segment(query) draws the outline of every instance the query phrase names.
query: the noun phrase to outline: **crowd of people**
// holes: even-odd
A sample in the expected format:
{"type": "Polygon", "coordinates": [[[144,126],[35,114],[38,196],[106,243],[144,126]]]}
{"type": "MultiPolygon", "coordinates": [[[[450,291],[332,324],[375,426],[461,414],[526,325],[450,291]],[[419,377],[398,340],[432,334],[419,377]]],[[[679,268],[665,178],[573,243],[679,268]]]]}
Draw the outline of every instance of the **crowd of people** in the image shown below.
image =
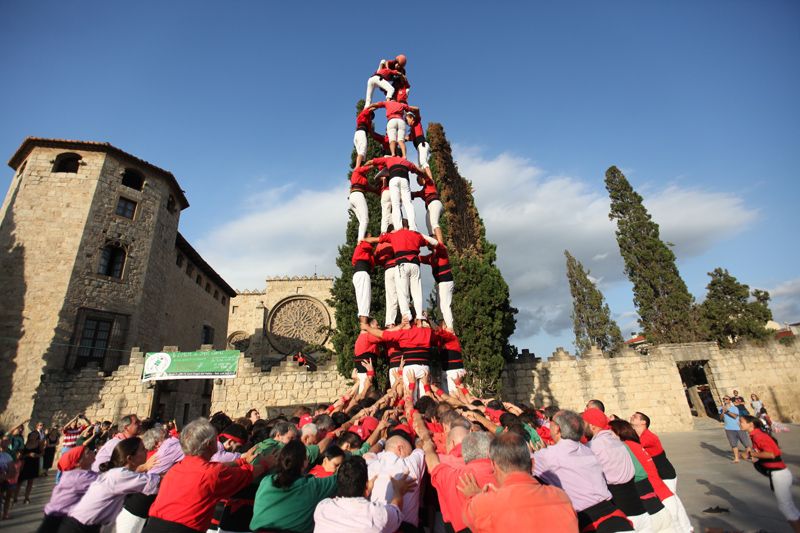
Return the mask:
{"type": "MultiPolygon", "coordinates": [[[[454,281],[439,224],[442,208],[428,163],[429,152],[418,107],[409,106],[405,56],[383,61],[368,82],[366,105],[358,116],[355,143],[358,158],[351,176],[350,204],[359,222],[358,244],[352,257],[360,331],[354,347],[353,387],[330,404],[301,407],[289,415],[265,420],[255,408],[238,418],[219,412],[181,428],[128,414],[117,422],[91,423],[79,415],[64,427],[56,486],[45,509],[40,532],[188,533],[193,532],[369,532],[472,531],[689,532],[693,529],[677,491],[677,474],[657,436],[650,429],[651,418],[641,411],[622,417],[606,414],[602,400],[591,399],[582,412],[517,404],[474,396],[466,385],[463,356],[450,308],[454,281]],[[424,315],[419,267],[429,263],[436,282],[442,322],[438,328],[424,315]],[[383,329],[371,314],[370,278],[376,264],[386,269],[386,320],[383,329]],[[381,195],[381,235],[369,236],[365,192],[381,195]],[[419,196],[426,201],[428,235],[418,233],[411,200],[419,196]],[[375,366],[381,355],[389,361],[389,390],[378,390],[375,366]],[[381,142],[387,155],[364,162],[368,134],[381,142]],[[386,109],[387,134],[374,133],[374,111],[386,109]],[[406,160],[406,124],[417,149],[418,165],[406,160]],[[375,87],[387,93],[385,102],[371,103],[375,87]],[[421,189],[411,194],[408,174],[415,173],[421,189]],[[431,376],[433,358],[439,358],[442,376],[431,376]],[[379,169],[375,186],[368,177],[372,169],[379,169]]],[[[46,463],[48,432],[22,440],[22,426],[1,439],[0,478],[5,495],[4,516],[16,499],[22,482],[35,478],[46,463]]],[[[760,420],[736,411],[736,424],[752,439],[749,450],[759,471],[769,476],[781,511],[797,531],[800,515],[791,498],[792,475],[781,460],[778,444],[762,427],[760,420]]]]}
{"type": "MultiPolygon", "coordinates": [[[[644,412],[635,412],[626,419],[607,414],[601,400],[590,400],[581,414],[551,406],[539,408],[474,397],[462,383],[453,396],[432,382],[427,370],[416,380],[413,369],[402,360],[389,391],[378,391],[371,363],[365,384],[354,383],[351,390],[331,404],[301,407],[289,415],[264,420],[255,408],[236,420],[221,412],[178,428],[128,414],[102,445],[79,438],[61,454],[57,464],[61,476],[45,509],[40,532],[179,532],[442,531],[599,531],[692,532],[692,527],[677,492],[677,474],[644,412]]],[[[739,426],[751,436],[756,468],[769,476],[781,511],[797,529],[797,510],[791,498],[792,476],[781,459],[778,445],[752,416],[742,415],[739,426]]],[[[3,453],[7,453],[9,438],[2,438],[3,453]]]]}

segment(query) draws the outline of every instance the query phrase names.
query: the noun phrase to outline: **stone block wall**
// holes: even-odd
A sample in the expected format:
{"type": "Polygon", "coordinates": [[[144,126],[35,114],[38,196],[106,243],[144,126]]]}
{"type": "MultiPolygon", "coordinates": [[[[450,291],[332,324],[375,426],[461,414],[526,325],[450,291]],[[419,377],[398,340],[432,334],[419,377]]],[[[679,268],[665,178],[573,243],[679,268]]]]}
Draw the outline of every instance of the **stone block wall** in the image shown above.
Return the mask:
{"type": "Polygon", "coordinates": [[[233,417],[244,415],[249,408],[256,408],[261,410],[263,416],[279,412],[284,408],[300,405],[308,405],[332,402],[343,395],[352,384],[339,374],[334,363],[323,364],[315,371],[310,371],[289,359],[265,372],[255,365],[251,359],[241,355],[237,377],[233,379],[216,380],[212,394],[211,412],[222,411],[233,417]]]}
{"type": "Polygon", "coordinates": [[[653,431],[675,431],[690,430],[692,426],[691,416],[677,367],[671,358],[664,356],[644,356],[632,351],[626,351],[621,357],[607,358],[599,353],[578,359],[559,348],[548,361],[543,361],[533,358],[521,359],[506,366],[503,375],[503,397],[511,401],[528,403],[538,406],[555,405],[580,412],[584,409],[587,401],[596,398],[604,402],[607,413],[627,419],[634,411],[641,411],[651,416],[653,431]]]}
{"type": "Polygon", "coordinates": [[[120,367],[107,376],[94,365],[89,365],[76,374],[67,375],[59,371],[47,372],[42,375],[42,381],[32,418],[32,423],[39,421],[62,424],[81,412],[91,420],[108,420],[116,422],[123,416],[130,413],[137,413],[142,418],[149,414],[153,399],[153,388],[141,380],[144,362],[144,354],[135,349],[131,354],[129,363],[120,367]]]}
{"type": "Polygon", "coordinates": [[[719,406],[723,395],[730,394],[735,389],[749,402],[751,393],[757,394],[764,403],[773,418],[786,422],[800,422],[800,341],[788,346],[777,342],[771,342],[761,345],[744,345],[729,349],[720,349],[715,342],[689,343],[657,346],[651,349],[652,354],[670,357],[676,362],[697,361],[706,361],[705,370],[712,393],[719,406]]]}

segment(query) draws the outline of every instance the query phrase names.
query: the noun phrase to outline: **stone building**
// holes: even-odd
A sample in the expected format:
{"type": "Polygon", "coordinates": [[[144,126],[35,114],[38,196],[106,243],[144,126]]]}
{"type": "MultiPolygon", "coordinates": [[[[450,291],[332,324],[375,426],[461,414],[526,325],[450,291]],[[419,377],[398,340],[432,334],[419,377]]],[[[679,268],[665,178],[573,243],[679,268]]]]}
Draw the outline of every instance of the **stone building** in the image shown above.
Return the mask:
{"type": "Polygon", "coordinates": [[[331,349],[330,332],[335,327],[334,312],[327,302],[330,296],[334,278],[313,276],[267,277],[265,290],[240,291],[231,300],[228,324],[228,343],[241,351],[257,365],[266,368],[280,361],[287,355],[295,353],[309,346],[318,346],[331,349]]]}
{"type": "Polygon", "coordinates": [[[68,418],[83,410],[112,418],[129,409],[146,415],[160,407],[167,417],[199,416],[203,401],[175,405],[177,397],[210,398],[210,381],[160,383],[149,388],[150,406],[134,394],[136,387],[148,387],[129,380],[109,394],[115,373],[133,377],[137,362],[130,359],[134,346],[143,352],[161,350],[166,344],[187,351],[206,345],[225,349],[229,301],[236,293],[202,258],[178,231],[180,213],[190,205],[173,174],[107,143],[35,138],[26,138],[8,163],[15,172],[0,212],[0,292],[5,300],[0,308],[0,424],[5,426],[28,419],[68,418]]]}

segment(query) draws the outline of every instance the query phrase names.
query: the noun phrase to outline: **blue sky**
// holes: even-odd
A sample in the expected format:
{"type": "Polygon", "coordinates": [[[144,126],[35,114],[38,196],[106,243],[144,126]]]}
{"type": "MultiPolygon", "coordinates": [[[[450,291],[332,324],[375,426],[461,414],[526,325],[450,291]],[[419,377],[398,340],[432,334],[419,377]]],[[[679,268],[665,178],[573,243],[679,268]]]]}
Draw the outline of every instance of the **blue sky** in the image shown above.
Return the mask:
{"type": "MultiPolygon", "coordinates": [[[[476,197],[521,314],[515,343],[545,355],[572,342],[562,250],[568,248],[593,271],[625,333],[636,328],[632,298],[608,219],[603,173],[612,163],[622,168],[661,224],[664,237],[675,244],[681,271],[694,295],[702,300],[709,270],[721,265],[752,286],[773,290],[778,321],[800,321],[800,277],[797,246],[800,151],[800,31],[800,5],[795,2],[512,2],[488,7],[485,3],[405,2],[401,13],[354,3],[202,2],[74,3],[13,1],[0,3],[0,16],[6,23],[0,38],[0,62],[4,81],[0,89],[0,145],[9,157],[26,135],[107,141],[176,173],[192,205],[182,214],[181,230],[236,288],[260,288],[266,275],[314,273],[336,274],[333,262],[346,218],[346,175],[353,134],[353,109],[380,57],[408,54],[412,104],[422,106],[424,120],[443,122],[463,173],[475,182],[476,197]]],[[[8,168],[0,176],[4,190],[13,174],[8,168]]]]}

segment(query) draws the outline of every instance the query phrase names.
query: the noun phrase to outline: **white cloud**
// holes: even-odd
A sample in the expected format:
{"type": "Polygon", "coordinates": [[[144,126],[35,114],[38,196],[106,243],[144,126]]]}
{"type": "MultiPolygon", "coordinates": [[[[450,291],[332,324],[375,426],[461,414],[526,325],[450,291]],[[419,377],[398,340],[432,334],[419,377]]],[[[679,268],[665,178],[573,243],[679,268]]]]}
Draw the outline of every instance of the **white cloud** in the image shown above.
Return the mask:
{"type": "MultiPolygon", "coordinates": [[[[536,335],[562,336],[571,329],[571,301],[566,281],[563,249],[567,249],[587,266],[603,290],[615,287],[625,278],[614,234],[615,226],[608,218],[609,204],[603,185],[567,176],[549,174],[525,158],[508,153],[488,157],[475,147],[453,147],[461,174],[472,181],[476,200],[487,229],[487,237],[498,245],[498,263],[511,289],[513,304],[520,310],[514,343],[528,348],[536,335]]],[[[298,189],[290,184],[266,189],[260,192],[244,191],[240,209],[233,218],[197,242],[202,255],[236,288],[263,288],[266,275],[337,274],[335,259],[347,224],[347,181],[337,180],[340,185],[322,190],[298,189]]],[[[663,239],[673,242],[680,258],[701,254],[716,242],[746,227],[757,215],[737,195],[674,186],[648,191],[646,204],[661,227],[663,239]]],[[[797,318],[800,296],[782,298],[781,291],[791,291],[800,281],[794,280],[795,285],[774,288],[775,307],[797,318]]],[[[625,335],[639,327],[628,303],[618,319],[625,335]]],[[[418,224],[424,228],[424,206],[416,201],[418,224]]],[[[426,295],[432,284],[427,274],[424,279],[426,295]]]]}
{"type": "Polygon", "coordinates": [[[791,280],[784,282],[769,290],[772,301],[770,306],[773,312],[774,320],[779,323],[794,323],[800,321],[800,278],[796,278],[791,280]]]}
{"type": "Polygon", "coordinates": [[[343,180],[339,186],[325,190],[298,190],[285,185],[243,197],[244,208],[240,214],[198,241],[198,247],[204,256],[232,286],[238,289],[264,287],[266,277],[273,275],[310,275],[314,273],[335,275],[335,258],[343,238],[348,217],[347,182],[343,180]]]}
{"type": "MultiPolygon", "coordinates": [[[[528,159],[507,153],[487,157],[476,148],[455,146],[454,151],[461,174],[473,182],[476,202],[486,225],[488,238],[498,244],[498,264],[510,286],[513,303],[520,311],[515,342],[524,347],[538,334],[559,335],[571,327],[571,301],[566,281],[563,250],[567,249],[591,270],[591,277],[604,288],[624,280],[623,266],[615,238],[615,224],[608,219],[609,201],[602,183],[591,183],[573,177],[549,174],[528,159]]],[[[757,215],[737,195],[671,185],[659,190],[649,191],[645,204],[660,225],[663,239],[675,243],[675,250],[681,259],[697,255],[707,250],[716,242],[745,228],[757,215]]],[[[635,313],[624,313],[619,322],[624,331],[637,329],[635,313]]]]}

